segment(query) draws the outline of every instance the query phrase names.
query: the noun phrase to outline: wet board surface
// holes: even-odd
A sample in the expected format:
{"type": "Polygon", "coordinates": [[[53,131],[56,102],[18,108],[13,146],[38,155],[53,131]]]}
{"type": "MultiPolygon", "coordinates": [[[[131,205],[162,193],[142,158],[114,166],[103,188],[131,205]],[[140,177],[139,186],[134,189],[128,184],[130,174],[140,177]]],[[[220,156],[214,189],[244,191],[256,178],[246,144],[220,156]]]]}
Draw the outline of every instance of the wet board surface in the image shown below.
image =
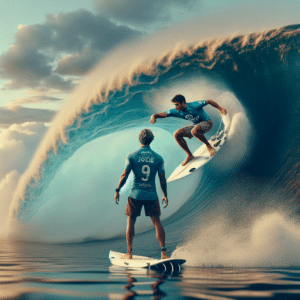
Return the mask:
{"type": "Polygon", "coordinates": [[[216,154],[214,156],[210,156],[207,148],[205,144],[202,144],[201,147],[196,150],[193,154],[195,158],[191,160],[184,166],[179,165],[170,176],[167,181],[168,182],[178,180],[192,174],[202,167],[217,155],[217,153],[221,148],[225,142],[227,137],[228,132],[230,128],[231,121],[228,112],[226,115],[222,115],[222,130],[209,139],[209,142],[215,150],[216,154]]]}
{"type": "Polygon", "coordinates": [[[114,265],[122,267],[133,268],[146,268],[162,270],[166,270],[172,271],[180,269],[180,266],[186,262],[186,260],[182,259],[171,259],[173,258],[165,259],[157,259],[149,257],[143,256],[135,255],[134,254],[132,259],[123,259],[119,258],[125,253],[114,252],[116,251],[110,251],[109,256],[110,262],[114,265]]]}

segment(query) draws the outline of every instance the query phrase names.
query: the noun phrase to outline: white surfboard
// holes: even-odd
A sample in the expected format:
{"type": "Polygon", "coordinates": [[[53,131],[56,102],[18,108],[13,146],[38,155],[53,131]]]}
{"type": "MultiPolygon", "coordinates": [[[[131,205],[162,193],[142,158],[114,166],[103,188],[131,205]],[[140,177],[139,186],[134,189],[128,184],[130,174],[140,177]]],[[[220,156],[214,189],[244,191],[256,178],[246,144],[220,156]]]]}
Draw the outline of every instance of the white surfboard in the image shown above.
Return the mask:
{"type": "Polygon", "coordinates": [[[122,267],[133,268],[147,268],[167,271],[171,271],[171,272],[180,270],[180,265],[181,265],[187,261],[183,259],[171,259],[173,258],[165,259],[157,259],[149,257],[143,256],[133,255],[132,259],[123,259],[119,258],[125,253],[114,252],[116,251],[111,251],[110,250],[109,255],[110,262],[114,265],[122,267]]]}
{"type": "MultiPolygon", "coordinates": [[[[204,143],[200,148],[196,150],[193,154],[195,158],[191,160],[184,166],[179,165],[170,176],[167,181],[168,182],[178,180],[192,174],[211,160],[216,154],[214,156],[210,156],[207,148],[204,143]]],[[[230,128],[231,121],[228,112],[226,115],[222,115],[222,124],[223,129],[219,132],[217,132],[214,136],[209,139],[209,142],[217,153],[225,142],[228,132],[230,128]]]]}

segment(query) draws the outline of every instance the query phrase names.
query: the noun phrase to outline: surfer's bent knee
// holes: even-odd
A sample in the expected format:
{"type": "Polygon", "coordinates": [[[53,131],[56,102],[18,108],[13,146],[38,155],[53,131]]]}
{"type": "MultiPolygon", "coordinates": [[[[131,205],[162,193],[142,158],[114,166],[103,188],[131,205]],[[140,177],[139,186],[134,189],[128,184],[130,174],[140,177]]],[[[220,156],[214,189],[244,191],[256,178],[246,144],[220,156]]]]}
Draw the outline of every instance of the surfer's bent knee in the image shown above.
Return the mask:
{"type": "Polygon", "coordinates": [[[173,133],[173,135],[176,140],[182,138],[187,137],[187,135],[184,129],[181,128],[177,130],[173,133]]]}
{"type": "Polygon", "coordinates": [[[197,137],[197,135],[203,135],[204,133],[201,127],[202,126],[196,125],[191,131],[192,136],[197,137]]]}

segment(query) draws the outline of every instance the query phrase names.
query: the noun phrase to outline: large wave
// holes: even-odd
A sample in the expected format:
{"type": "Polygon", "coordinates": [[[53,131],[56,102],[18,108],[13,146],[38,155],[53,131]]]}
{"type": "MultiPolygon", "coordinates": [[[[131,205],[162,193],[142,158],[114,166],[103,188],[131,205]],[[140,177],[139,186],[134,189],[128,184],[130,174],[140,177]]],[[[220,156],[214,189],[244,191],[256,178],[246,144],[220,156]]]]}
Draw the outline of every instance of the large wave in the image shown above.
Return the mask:
{"type": "MultiPolygon", "coordinates": [[[[295,135],[299,130],[299,88],[298,83],[300,78],[299,39],[300,25],[294,25],[273,30],[227,38],[202,41],[194,45],[179,45],[159,56],[144,56],[131,45],[125,46],[112,54],[86,77],[57,116],[36,152],[34,158],[21,179],[14,197],[8,226],[11,235],[21,239],[56,242],[81,241],[89,238],[104,239],[122,235],[126,221],[124,211],[129,185],[124,187],[121,197],[121,204],[117,207],[113,202],[114,189],[123,170],[126,155],[139,147],[137,135],[142,128],[152,128],[155,136],[153,148],[165,158],[167,177],[184,158],[184,152],[180,150],[171,133],[185,123],[171,118],[160,120],[154,125],[149,124],[150,114],[171,108],[170,98],[177,93],[184,94],[188,101],[203,99],[213,99],[226,108],[233,119],[227,142],[220,153],[200,172],[168,186],[170,205],[162,214],[166,224],[178,229],[172,238],[182,240],[183,233],[192,231],[200,224],[203,217],[210,218],[215,210],[229,218],[232,223],[250,223],[249,206],[252,212],[262,212],[271,203],[289,203],[298,198],[299,178],[297,168],[299,143],[295,135]],[[266,197],[261,198],[257,193],[265,193],[266,197]]],[[[220,118],[217,110],[207,107],[214,123],[212,134],[217,130],[220,118]]],[[[148,229],[150,224],[143,220],[137,227],[142,231],[148,229]]],[[[189,144],[194,151],[199,146],[199,142],[191,140],[189,144]]]]}

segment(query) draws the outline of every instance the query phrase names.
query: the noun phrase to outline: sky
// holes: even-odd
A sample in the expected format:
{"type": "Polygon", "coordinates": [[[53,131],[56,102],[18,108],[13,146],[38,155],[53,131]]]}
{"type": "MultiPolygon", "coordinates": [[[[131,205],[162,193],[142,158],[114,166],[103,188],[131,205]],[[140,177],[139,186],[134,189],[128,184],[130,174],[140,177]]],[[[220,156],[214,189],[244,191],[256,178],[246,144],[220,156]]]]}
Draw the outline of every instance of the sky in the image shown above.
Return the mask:
{"type": "Polygon", "coordinates": [[[0,22],[1,26],[0,57],[0,131],[6,129],[15,124],[22,124],[26,122],[33,122],[49,124],[56,113],[73,90],[93,67],[106,56],[124,42],[154,34],[158,31],[190,22],[210,22],[220,29],[230,25],[234,28],[257,26],[257,29],[262,29],[299,23],[300,7],[300,0],[288,0],[284,1],[270,0],[126,0],[54,0],[50,1],[36,0],[13,0],[7,1],[1,0],[0,22]],[[221,23],[223,14],[227,16],[226,22],[221,23]]]}

